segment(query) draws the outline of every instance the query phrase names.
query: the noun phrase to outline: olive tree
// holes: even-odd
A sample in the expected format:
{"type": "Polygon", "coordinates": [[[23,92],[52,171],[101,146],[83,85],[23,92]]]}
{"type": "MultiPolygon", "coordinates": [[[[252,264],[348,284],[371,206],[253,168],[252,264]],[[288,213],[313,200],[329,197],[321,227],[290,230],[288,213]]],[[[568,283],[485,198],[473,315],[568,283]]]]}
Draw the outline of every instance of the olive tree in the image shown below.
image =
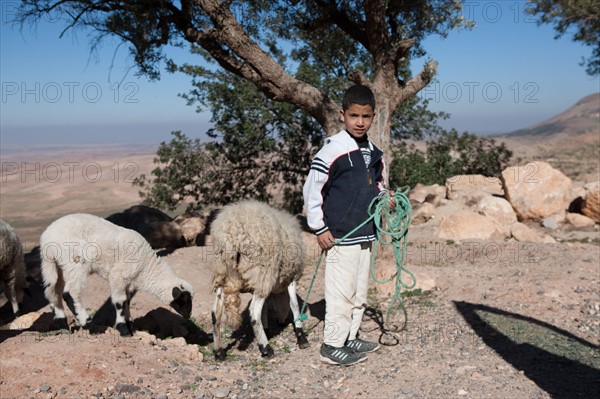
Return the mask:
{"type": "Polygon", "coordinates": [[[168,46],[183,46],[188,42],[202,58],[215,62],[223,70],[251,83],[269,99],[290,104],[311,116],[328,135],[339,131],[339,85],[330,86],[326,84],[333,77],[367,85],[372,88],[377,100],[377,118],[369,136],[385,153],[390,147],[391,126],[395,110],[427,85],[436,73],[437,63],[430,58],[413,77],[406,73],[411,59],[425,54],[421,44],[424,38],[433,34],[445,36],[451,29],[468,26],[461,13],[462,0],[427,0],[413,1],[377,0],[135,0],[21,0],[20,20],[34,22],[50,14],[64,16],[65,29],[88,28],[92,34],[92,40],[96,43],[106,36],[115,36],[127,43],[140,73],[154,79],[159,79],[163,61],[169,60],[168,46]],[[311,83],[298,78],[294,72],[299,62],[281,63],[290,51],[299,59],[310,64],[321,63],[322,76],[311,83]]]}

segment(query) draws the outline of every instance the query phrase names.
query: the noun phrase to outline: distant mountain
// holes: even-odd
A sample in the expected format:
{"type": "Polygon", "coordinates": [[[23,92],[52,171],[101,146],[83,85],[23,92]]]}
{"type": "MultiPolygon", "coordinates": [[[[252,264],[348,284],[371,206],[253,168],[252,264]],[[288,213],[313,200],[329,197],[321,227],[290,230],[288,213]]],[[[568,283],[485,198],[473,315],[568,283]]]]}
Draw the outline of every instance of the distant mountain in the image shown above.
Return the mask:
{"type": "Polygon", "coordinates": [[[585,97],[565,111],[551,118],[527,128],[517,130],[501,136],[513,136],[511,137],[527,136],[546,137],[558,134],[578,135],[600,131],[600,93],[596,93],[585,97]]]}
{"type": "Polygon", "coordinates": [[[521,129],[505,134],[495,136],[496,140],[504,143],[514,152],[514,164],[520,164],[532,161],[541,160],[546,161],[573,179],[588,180],[597,180],[600,172],[600,92],[585,97],[568,109],[555,116],[527,128],[521,129]]]}

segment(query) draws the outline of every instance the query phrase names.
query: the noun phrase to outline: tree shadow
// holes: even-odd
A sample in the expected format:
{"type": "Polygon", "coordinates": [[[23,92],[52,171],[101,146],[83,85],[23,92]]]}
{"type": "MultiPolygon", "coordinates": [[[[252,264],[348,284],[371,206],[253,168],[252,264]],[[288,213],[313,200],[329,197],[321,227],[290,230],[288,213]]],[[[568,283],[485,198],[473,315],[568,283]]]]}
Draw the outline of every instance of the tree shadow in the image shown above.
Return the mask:
{"type": "Polygon", "coordinates": [[[484,305],[464,302],[454,302],[455,307],[482,340],[487,345],[518,370],[522,370],[526,376],[554,398],[564,399],[600,397],[600,348],[595,345],[559,328],[539,320],[484,305]]]}

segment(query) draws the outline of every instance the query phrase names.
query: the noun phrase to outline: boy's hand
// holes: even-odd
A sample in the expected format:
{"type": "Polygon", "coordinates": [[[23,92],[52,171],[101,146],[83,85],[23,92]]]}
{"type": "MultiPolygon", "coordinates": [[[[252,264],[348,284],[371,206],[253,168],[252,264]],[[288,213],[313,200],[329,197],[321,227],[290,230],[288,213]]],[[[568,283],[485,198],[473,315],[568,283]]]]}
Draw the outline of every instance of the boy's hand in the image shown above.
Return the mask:
{"type": "Polygon", "coordinates": [[[317,241],[321,249],[326,250],[331,249],[335,240],[330,231],[329,230],[317,236],[317,241]]]}
{"type": "Polygon", "coordinates": [[[392,211],[395,208],[396,204],[396,203],[393,197],[395,195],[394,191],[389,191],[388,194],[389,194],[388,203],[389,206],[392,211]]]}

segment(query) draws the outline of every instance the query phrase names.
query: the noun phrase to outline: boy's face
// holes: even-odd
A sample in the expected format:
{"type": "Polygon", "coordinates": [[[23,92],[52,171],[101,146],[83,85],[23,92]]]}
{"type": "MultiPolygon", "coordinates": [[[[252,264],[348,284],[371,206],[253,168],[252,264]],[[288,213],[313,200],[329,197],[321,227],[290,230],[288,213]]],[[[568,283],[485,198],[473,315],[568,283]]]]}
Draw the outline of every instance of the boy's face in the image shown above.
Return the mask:
{"type": "Polygon", "coordinates": [[[371,106],[369,105],[352,104],[345,111],[341,111],[341,120],[345,125],[346,131],[356,138],[361,138],[366,135],[372,124],[375,113],[371,106]]]}

